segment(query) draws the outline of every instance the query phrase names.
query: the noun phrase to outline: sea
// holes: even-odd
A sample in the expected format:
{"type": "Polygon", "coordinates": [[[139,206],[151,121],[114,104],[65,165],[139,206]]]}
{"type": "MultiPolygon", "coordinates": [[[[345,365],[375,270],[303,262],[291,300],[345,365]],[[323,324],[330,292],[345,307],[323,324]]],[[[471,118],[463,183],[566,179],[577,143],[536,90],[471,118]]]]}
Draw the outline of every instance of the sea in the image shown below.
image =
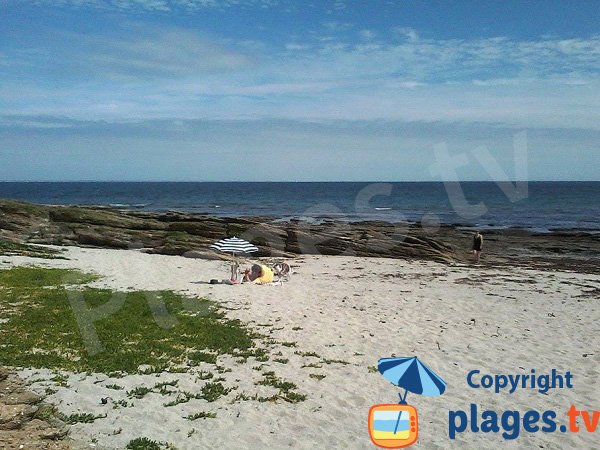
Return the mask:
{"type": "Polygon", "coordinates": [[[547,232],[557,230],[575,230],[600,231],[600,182],[523,182],[519,183],[471,182],[395,182],[391,183],[345,182],[0,182],[0,197],[44,204],[109,206],[116,208],[152,211],[178,211],[230,217],[251,216],[266,216],[279,221],[294,219],[316,222],[332,220],[352,222],[370,220],[394,222],[410,221],[431,224],[444,224],[481,229],[522,228],[538,232],[547,232]]]}

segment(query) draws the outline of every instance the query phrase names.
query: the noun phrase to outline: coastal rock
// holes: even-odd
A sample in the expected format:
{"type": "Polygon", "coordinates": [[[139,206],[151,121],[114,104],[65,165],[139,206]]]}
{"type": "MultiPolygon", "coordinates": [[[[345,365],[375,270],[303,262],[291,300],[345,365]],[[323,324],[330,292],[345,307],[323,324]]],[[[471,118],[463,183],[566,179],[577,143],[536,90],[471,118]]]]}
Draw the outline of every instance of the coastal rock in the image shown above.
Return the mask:
{"type": "Polygon", "coordinates": [[[68,433],[68,429],[66,425],[52,414],[54,409],[48,405],[41,404],[43,397],[26,389],[24,381],[8,368],[0,367],[0,449],[29,449],[66,450],[70,448],[69,443],[64,439],[68,433]]]}
{"type": "MultiPolygon", "coordinates": [[[[166,212],[153,212],[95,207],[37,205],[9,200],[0,200],[0,241],[11,242],[13,246],[22,243],[86,246],[119,249],[141,249],[145,252],[168,255],[178,255],[194,258],[215,258],[227,260],[229,256],[210,250],[209,245],[224,237],[235,236],[248,240],[259,248],[252,257],[265,256],[283,258],[304,254],[338,255],[432,260],[442,263],[467,263],[471,261],[472,230],[442,224],[433,232],[417,223],[390,223],[378,221],[353,222],[349,223],[331,220],[316,224],[295,220],[283,222],[266,217],[244,217],[226,218],[172,211],[166,212]]],[[[484,261],[496,265],[518,265],[548,269],[554,267],[600,274],[600,235],[564,230],[543,234],[516,229],[485,231],[484,261]]]]}

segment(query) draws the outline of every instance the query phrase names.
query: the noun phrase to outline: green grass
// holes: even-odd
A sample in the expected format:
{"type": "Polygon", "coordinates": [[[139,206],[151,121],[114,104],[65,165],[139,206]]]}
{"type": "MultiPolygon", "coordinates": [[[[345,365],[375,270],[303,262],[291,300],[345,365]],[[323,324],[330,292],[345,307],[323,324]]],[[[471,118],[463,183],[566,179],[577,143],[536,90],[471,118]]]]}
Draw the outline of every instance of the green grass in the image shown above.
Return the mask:
{"type": "Polygon", "coordinates": [[[68,259],[61,255],[61,251],[27,244],[17,243],[0,240],[0,255],[5,256],[20,256],[33,257],[45,259],[68,259]]]}
{"type": "Polygon", "coordinates": [[[304,357],[313,357],[320,358],[320,356],[315,352],[307,352],[295,351],[294,354],[304,357]]]}
{"type": "Polygon", "coordinates": [[[145,387],[136,387],[126,393],[128,397],[133,398],[141,399],[142,398],[149,393],[153,391],[151,388],[145,387]]]}
{"type": "Polygon", "coordinates": [[[226,388],[219,382],[209,382],[203,386],[201,390],[201,395],[195,398],[201,398],[206,400],[209,402],[213,402],[223,395],[227,395],[231,390],[230,388],[226,388]]]}
{"type": "Polygon", "coordinates": [[[326,364],[332,364],[349,365],[350,363],[350,362],[343,360],[335,359],[331,359],[323,358],[322,361],[326,364]]]}
{"type": "Polygon", "coordinates": [[[137,373],[140,365],[149,365],[157,372],[173,366],[187,366],[191,359],[216,361],[216,355],[227,353],[232,355],[248,353],[255,348],[255,341],[258,337],[239,321],[227,319],[214,302],[199,298],[190,298],[168,291],[119,293],[104,289],[96,289],[83,286],[69,291],[63,285],[81,284],[94,280],[95,276],[72,270],[20,267],[0,271],[0,313],[9,320],[0,327],[0,336],[3,364],[12,366],[60,369],[78,372],[89,371],[116,374],[137,373]],[[97,353],[89,352],[71,305],[87,314],[115,303],[115,298],[123,298],[123,304],[111,314],[92,322],[88,320],[84,331],[96,330],[100,346],[97,353]],[[154,316],[149,305],[162,302],[165,308],[155,308],[154,316]]]}
{"type": "Polygon", "coordinates": [[[216,364],[217,360],[217,356],[218,355],[205,352],[198,351],[191,353],[188,355],[188,359],[193,362],[197,363],[200,362],[204,362],[212,364],[216,364]]]}
{"type": "Polygon", "coordinates": [[[126,447],[127,450],[160,450],[164,448],[159,442],[151,440],[147,438],[143,437],[144,438],[137,438],[130,441],[129,442],[126,447]]]}
{"type": "Polygon", "coordinates": [[[66,284],[71,285],[82,284],[97,280],[97,276],[80,272],[76,270],[64,269],[55,269],[25,266],[22,266],[0,271],[0,288],[16,289],[21,288],[27,290],[21,294],[28,294],[36,288],[60,287],[66,284]]]}
{"type": "Polygon", "coordinates": [[[303,368],[322,368],[322,365],[317,363],[310,363],[308,364],[304,364],[300,367],[303,368]]]}
{"type": "Polygon", "coordinates": [[[291,403],[297,403],[306,400],[306,396],[293,391],[298,387],[293,383],[282,379],[276,376],[274,371],[263,372],[263,379],[255,383],[257,385],[271,386],[279,390],[279,398],[280,398],[291,403]]]}
{"type": "Polygon", "coordinates": [[[34,415],[34,418],[45,421],[49,421],[58,416],[57,408],[53,405],[43,403],[39,405],[38,409],[34,415]]]}
{"type": "Polygon", "coordinates": [[[96,419],[106,418],[107,416],[106,414],[96,415],[89,413],[79,413],[68,415],[60,414],[59,412],[58,416],[62,421],[68,424],[85,423],[93,423],[96,419]]]}
{"type": "Polygon", "coordinates": [[[191,421],[198,420],[196,419],[216,418],[217,414],[213,412],[206,412],[202,411],[202,412],[191,414],[185,417],[187,419],[191,421]]]}
{"type": "Polygon", "coordinates": [[[164,404],[165,407],[169,407],[188,402],[193,399],[203,399],[209,402],[214,402],[219,398],[228,394],[233,388],[227,388],[218,381],[206,383],[201,389],[199,393],[195,393],[184,391],[180,391],[175,399],[164,404]]]}

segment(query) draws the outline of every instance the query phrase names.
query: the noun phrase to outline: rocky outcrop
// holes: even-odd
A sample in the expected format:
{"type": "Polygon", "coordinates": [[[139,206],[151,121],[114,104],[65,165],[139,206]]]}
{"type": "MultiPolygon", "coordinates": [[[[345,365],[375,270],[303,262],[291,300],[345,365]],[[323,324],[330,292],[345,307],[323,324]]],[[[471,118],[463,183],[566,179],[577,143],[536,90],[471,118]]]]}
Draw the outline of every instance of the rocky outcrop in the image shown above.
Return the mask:
{"type": "MultiPolygon", "coordinates": [[[[451,226],[442,226],[434,230],[413,223],[361,222],[350,223],[335,221],[313,224],[296,220],[282,222],[266,217],[227,218],[177,212],[157,212],[129,211],[100,207],[54,206],[40,205],[0,199],[0,242],[89,246],[119,249],[139,249],[145,252],[199,258],[230,258],[209,249],[211,243],[228,236],[242,237],[256,245],[260,250],[252,256],[292,257],[303,254],[344,255],[363,257],[381,257],[431,260],[446,263],[470,261],[472,231],[451,226]]],[[[485,231],[484,264],[519,266],[600,273],[600,234],[563,230],[545,234],[537,234],[517,229],[485,231]]]]}
{"type": "Polygon", "coordinates": [[[153,253],[213,258],[217,255],[207,247],[212,243],[227,236],[237,236],[248,240],[260,248],[256,256],[288,257],[300,254],[346,255],[401,258],[421,258],[447,262],[455,260],[455,253],[452,246],[439,240],[420,235],[416,226],[405,228],[402,233],[397,233],[395,225],[378,222],[365,222],[350,224],[339,222],[329,222],[317,225],[296,221],[276,223],[271,219],[262,217],[246,218],[223,218],[174,212],[158,213],[127,211],[105,208],[32,205],[13,201],[0,201],[0,227],[3,237],[21,242],[66,245],[78,245],[120,249],[137,248],[153,253]]]}
{"type": "Polygon", "coordinates": [[[51,414],[53,408],[42,403],[42,397],[26,389],[23,382],[16,374],[5,368],[0,368],[0,449],[25,449],[66,450],[71,448],[64,439],[68,431],[66,425],[51,414]]]}

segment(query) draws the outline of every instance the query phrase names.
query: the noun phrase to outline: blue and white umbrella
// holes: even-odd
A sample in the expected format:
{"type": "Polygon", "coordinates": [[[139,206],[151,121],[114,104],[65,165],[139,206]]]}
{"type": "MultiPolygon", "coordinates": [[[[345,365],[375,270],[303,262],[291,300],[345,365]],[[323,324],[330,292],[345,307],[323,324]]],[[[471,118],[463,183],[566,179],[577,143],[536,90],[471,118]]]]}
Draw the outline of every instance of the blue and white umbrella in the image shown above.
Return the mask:
{"type": "Polygon", "coordinates": [[[408,392],[414,393],[427,396],[438,396],[443,394],[447,385],[445,381],[416,357],[399,357],[395,358],[383,358],[378,361],[378,370],[389,382],[406,390],[404,396],[400,395],[400,403],[405,403],[406,397],[408,392]]]}

